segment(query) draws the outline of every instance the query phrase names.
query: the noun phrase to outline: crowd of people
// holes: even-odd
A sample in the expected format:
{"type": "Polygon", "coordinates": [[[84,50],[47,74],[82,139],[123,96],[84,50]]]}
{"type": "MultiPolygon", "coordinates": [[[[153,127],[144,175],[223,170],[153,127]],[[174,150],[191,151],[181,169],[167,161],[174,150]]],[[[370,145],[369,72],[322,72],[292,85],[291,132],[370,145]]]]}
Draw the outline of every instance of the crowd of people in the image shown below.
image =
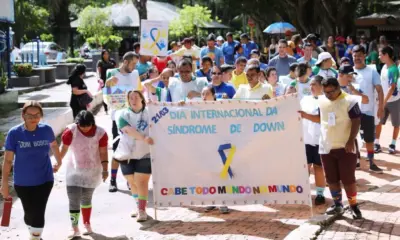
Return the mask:
{"type": "MultiPolygon", "coordinates": [[[[106,112],[111,110],[113,149],[112,164],[109,172],[108,139],[106,131],[97,125],[93,114],[88,111],[81,95],[92,98],[83,80],[85,66],[77,65],[68,82],[72,90],[70,105],[73,111],[75,122],[67,127],[62,135],[62,147],[58,147],[54,134],[49,126],[40,122],[44,111],[36,101],[27,102],[22,110],[23,123],[9,130],[6,141],[1,193],[5,197],[9,196],[8,177],[14,163],[14,185],[25,212],[24,220],[31,234],[31,239],[40,239],[44,224],[44,215],[48,198],[54,182],[53,172],[57,172],[62,163],[67,167],[66,179],[72,232],[70,237],[80,236],[79,221],[81,212],[86,235],[93,232],[90,223],[93,193],[96,187],[110,176],[109,192],[118,191],[116,178],[120,166],[136,206],[130,215],[140,222],[147,220],[148,185],[151,174],[150,145],[155,144],[149,133],[149,116],[146,106],[147,101],[161,102],[222,101],[228,99],[251,100],[265,100],[289,94],[297,94],[300,105],[299,113],[303,119],[303,126],[305,149],[309,172],[313,167],[316,184],[315,205],[325,204],[324,190],[327,182],[334,204],[327,209],[327,214],[343,213],[341,183],[345,190],[353,217],[358,220],[362,215],[357,203],[357,193],[355,171],[360,168],[360,149],[365,145],[371,173],[382,173],[382,169],[374,163],[374,154],[382,152],[379,141],[382,127],[390,115],[394,133],[389,145],[389,153],[395,154],[400,122],[399,70],[394,59],[394,49],[388,45],[380,45],[379,49],[372,43],[368,46],[371,56],[368,61],[365,41],[357,45],[352,37],[347,37],[347,47],[338,48],[332,36],[328,38],[327,44],[323,47],[318,46],[316,36],[311,34],[304,39],[297,35],[289,42],[282,38],[274,47],[276,54],[269,62],[262,62],[258,46],[245,34],[241,35],[241,42],[235,41],[229,32],[225,42],[222,37],[208,36],[206,48],[198,48],[190,38],[184,39],[180,48],[176,42],[172,42],[168,56],[140,56],[140,44],[135,44],[135,51],[125,53],[119,66],[111,59],[107,50],[103,51],[97,70],[101,87],[124,86],[129,88],[126,107],[122,109],[113,109],[112,105],[103,104],[106,112]],[[49,153],[50,148],[58,163],[51,165],[49,153]]],[[[226,205],[219,208],[222,213],[230,213],[226,205]]],[[[215,206],[209,206],[206,211],[214,210],[215,206]]]]}

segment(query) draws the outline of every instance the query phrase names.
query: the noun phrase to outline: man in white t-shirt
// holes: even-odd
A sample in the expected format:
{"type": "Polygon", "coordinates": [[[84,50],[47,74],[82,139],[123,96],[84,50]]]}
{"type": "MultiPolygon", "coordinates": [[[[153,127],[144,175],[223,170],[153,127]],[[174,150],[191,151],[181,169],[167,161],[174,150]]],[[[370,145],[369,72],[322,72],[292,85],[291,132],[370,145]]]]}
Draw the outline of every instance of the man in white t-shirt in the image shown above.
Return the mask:
{"type": "Polygon", "coordinates": [[[260,69],[259,65],[249,65],[246,70],[246,75],[248,82],[248,84],[241,84],[233,98],[234,99],[262,100],[269,99],[273,97],[273,89],[271,85],[267,83],[263,84],[259,82],[260,69]]]}
{"type": "MultiPolygon", "coordinates": [[[[133,52],[127,52],[123,57],[123,63],[120,68],[113,69],[107,72],[107,76],[106,87],[127,86],[133,90],[142,90],[142,85],[140,80],[138,71],[134,69],[136,69],[136,65],[139,59],[139,55],[133,52]]],[[[109,192],[114,192],[118,191],[116,180],[116,176],[118,171],[119,163],[113,159],[112,162],[110,186],[109,187],[109,192]]],[[[112,124],[112,128],[113,140],[119,136],[117,125],[115,119],[115,114],[117,109],[112,109],[111,114],[112,124]]],[[[115,151],[118,145],[119,141],[115,141],[113,144],[113,151],[115,151]]]]}
{"type": "Polygon", "coordinates": [[[187,59],[183,59],[178,63],[178,68],[179,78],[171,78],[168,86],[170,94],[166,97],[168,102],[179,102],[183,101],[190,100],[200,99],[201,95],[201,92],[204,87],[208,85],[208,82],[206,78],[197,78],[193,75],[191,70],[193,66],[191,61],[187,59]]]}

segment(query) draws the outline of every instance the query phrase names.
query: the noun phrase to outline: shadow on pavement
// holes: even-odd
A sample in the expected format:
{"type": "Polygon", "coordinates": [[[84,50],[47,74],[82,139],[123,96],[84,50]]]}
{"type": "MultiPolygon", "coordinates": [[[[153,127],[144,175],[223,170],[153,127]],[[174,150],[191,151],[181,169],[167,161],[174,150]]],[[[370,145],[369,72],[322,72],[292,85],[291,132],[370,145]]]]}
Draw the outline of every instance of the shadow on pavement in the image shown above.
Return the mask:
{"type": "Polygon", "coordinates": [[[87,236],[77,237],[73,238],[73,240],[130,240],[133,238],[129,238],[125,236],[109,237],[96,233],[94,233],[92,234],[87,236]]]}
{"type": "MultiPolygon", "coordinates": [[[[221,214],[217,208],[213,211],[205,212],[206,207],[188,207],[189,210],[199,213],[201,220],[197,221],[182,221],[178,220],[158,221],[150,221],[142,224],[141,230],[146,231],[156,232],[162,235],[178,234],[186,236],[194,236],[198,235],[202,236],[219,235],[242,235],[265,238],[276,239],[284,239],[290,232],[299,227],[300,224],[308,220],[311,216],[311,210],[309,206],[293,205],[267,205],[268,211],[263,212],[257,211],[242,211],[231,209],[230,214],[221,214]],[[208,222],[206,218],[213,218],[214,220],[208,222]],[[216,217],[221,221],[215,221],[216,217]]],[[[325,211],[326,205],[311,208],[313,213],[318,215],[325,211]]]]}

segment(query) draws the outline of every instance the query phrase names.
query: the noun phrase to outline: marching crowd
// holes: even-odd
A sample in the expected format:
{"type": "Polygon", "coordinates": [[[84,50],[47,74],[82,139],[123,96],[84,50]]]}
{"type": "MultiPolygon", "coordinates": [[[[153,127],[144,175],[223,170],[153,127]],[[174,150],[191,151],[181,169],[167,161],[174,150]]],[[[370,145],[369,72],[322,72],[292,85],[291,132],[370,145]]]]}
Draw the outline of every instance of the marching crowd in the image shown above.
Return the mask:
{"type": "MultiPolygon", "coordinates": [[[[139,222],[147,220],[146,208],[148,197],[148,185],[151,174],[150,145],[156,144],[149,135],[149,114],[146,107],[147,101],[170,102],[203,101],[222,101],[229,99],[265,100],[296,92],[301,107],[299,113],[303,119],[304,142],[309,170],[313,167],[316,183],[315,205],[325,204],[324,190],[327,183],[335,204],[327,209],[327,214],[343,213],[341,183],[344,187],[354,219],[360,219],[362,215],[357,203],[357,193],[355,172],[360,166],[360,148],[365,144],[371,173],[383,173],[374,161],[374,154],[382,152],[379,141],[382,126],[390,115],[393,128],[393,137],[389,145],[389,153],[395,154],[400,122],[399,70],[394,60],[393,47],[383,44],[377,51],[382,66],[378,68],[378,59],[367,61],[366,43],[354,44],[353,38],[348,38],[347,50],[342,51],[333,42],[333,37],[329,38],[324,48],[318,47],[315,35],[311,34],[304,39],[294,35],[291,41],[280,39],[274,48],[277,54],[267,63],[262,61],[258,46],[243,33],[240,43],[234,40],[232,34],[227,33],[225,43],[222,37],[208,36],[206,48],[198,48],[192,39],[183,39],[181,49],[175,42],[171,43],[171,49],[167,57],[152,57],[140,55],[140,45],[136,44],[135,51],[125,53],[119,66],[111,59],[108,51],[104,49],[97,70],[101,87],[124,86],[129,88],[126,107],[122,109],[113,109],[111,105],[103,104],[107,113],[110,107],[112,123],[113,153],[110,172],[107,148],[109,141],[106,131],[96,124],[94,115],[86,109],[92,97],[83,80],[85,65],[77,65],[68,82],[72,89],[70,105],[76,122],[66,127],[62,135],[60,149],[50,126],[40,122],[43,112],[40,104],[34,101],[27,102],[22,110],[23,123],[10,129],[6,140],[1,192],[5,198],[9,197],[8,178],[13,165],[14,187],[25,211],[24,220],[31,234],[31,239],[40,239],[45,222],[44,215],[47,203],[54,181],[53,172],[57,172],[62,164],[66,166],[66,181],[72,232],[69,238],[80,236],[79,221],[81,213],[86,235],[93,232],[90,223],[93,193],[96,187],[110,176],[109,192],[118,192],[116,178],[119,166],[126,180],[136,206],[131,214],[139,222]],[[50,149],[58,162],[52,167],[49,153],[50,149]]],[[[225,205],[219,209],[223,213],[230,213],[225,205]]],[[[216,208],[210,205],[206,211],[216,208]]]]}

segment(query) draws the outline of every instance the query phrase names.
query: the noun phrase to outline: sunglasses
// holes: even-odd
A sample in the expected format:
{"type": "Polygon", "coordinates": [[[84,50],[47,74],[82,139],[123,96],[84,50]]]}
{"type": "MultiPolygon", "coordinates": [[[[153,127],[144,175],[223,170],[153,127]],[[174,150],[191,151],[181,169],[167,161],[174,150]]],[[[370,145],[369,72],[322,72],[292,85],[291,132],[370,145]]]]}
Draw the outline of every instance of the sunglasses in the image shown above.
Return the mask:
{"type": "Polygon", "coordinates": [[[222,75],[222,72],[211,72],[212,75],[222,75]]]}
{"type": "Polygon", "coordinates": [[[24,117],[31,120],[32,119],[37,119],[41,118],[41,114],[40,113],[38,114],[33,115],[29,114],[24,114],[24,117]]]}

